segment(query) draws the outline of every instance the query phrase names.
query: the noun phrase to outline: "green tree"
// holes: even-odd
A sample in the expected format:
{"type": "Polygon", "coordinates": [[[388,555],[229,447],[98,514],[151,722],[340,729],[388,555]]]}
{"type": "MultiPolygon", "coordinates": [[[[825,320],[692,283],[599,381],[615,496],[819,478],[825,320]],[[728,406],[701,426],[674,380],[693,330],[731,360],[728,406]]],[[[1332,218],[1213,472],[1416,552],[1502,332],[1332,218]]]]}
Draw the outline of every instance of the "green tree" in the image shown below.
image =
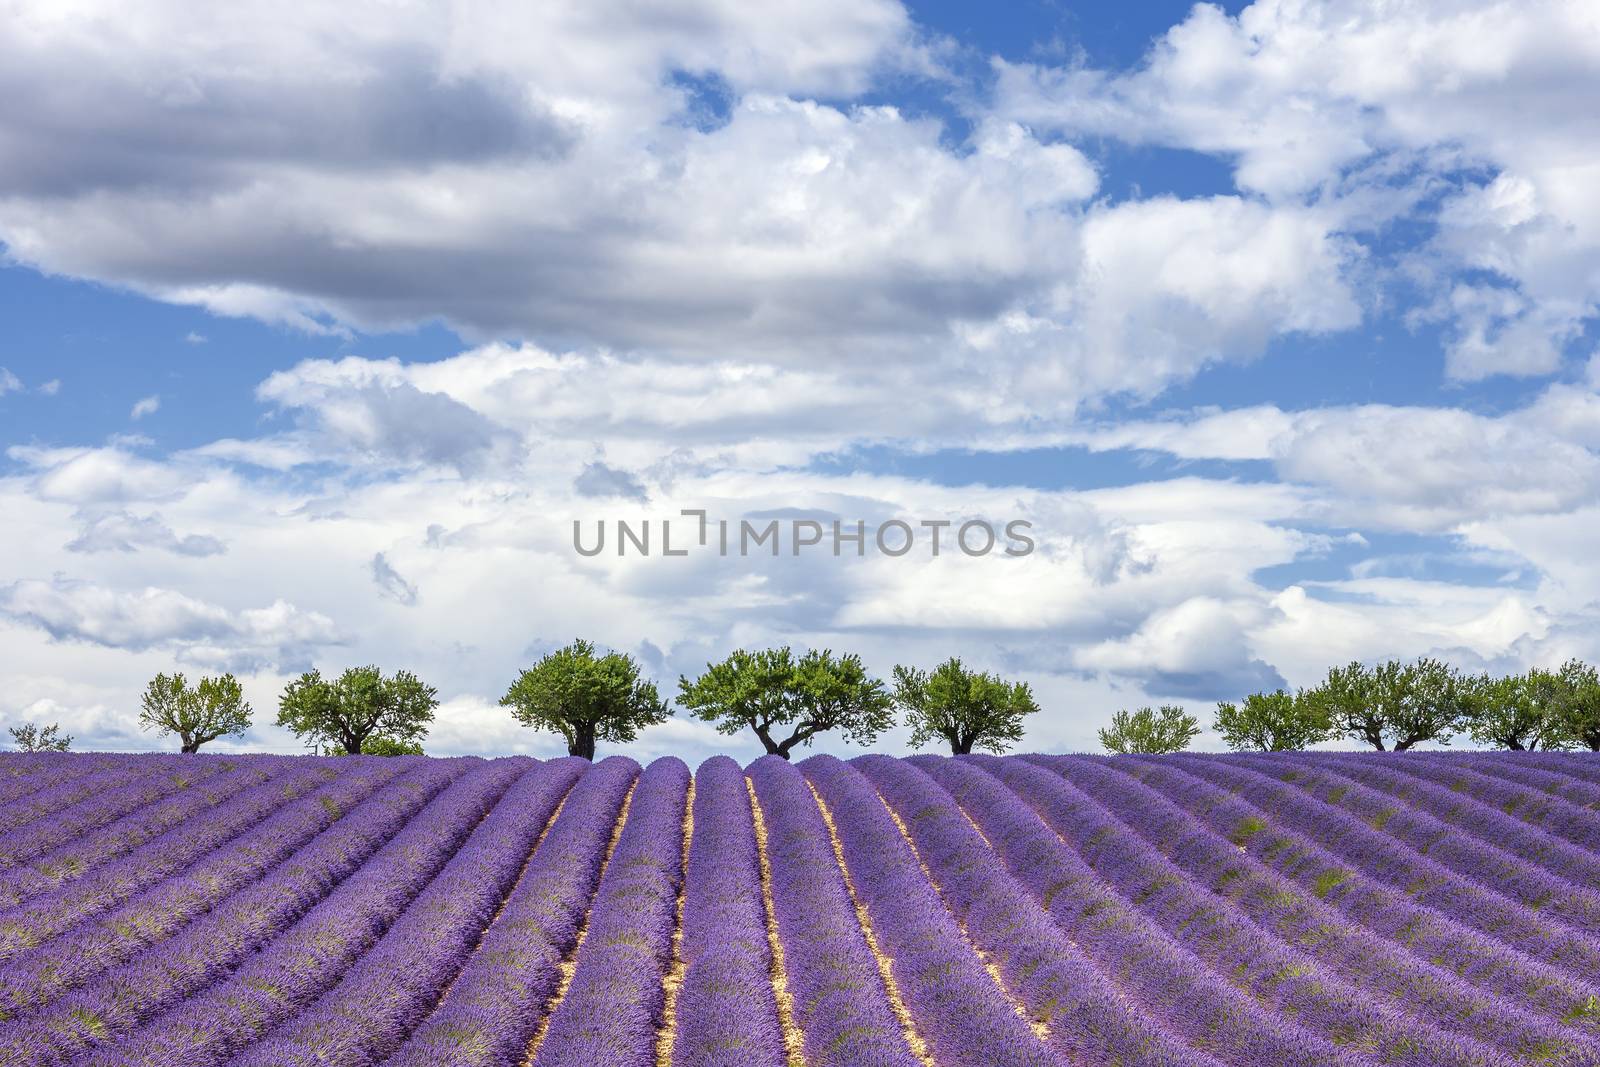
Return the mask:
{"type": "Polygon", "coordinates": [[[718,664],[712,664],[693,682],[681,676],[678,702],[703,721],[714,723],[720,732],[731,736],[746,728],[753,730],[768,753],[787,759],[796,745],[807,745],[820,733],[838,729],[854,743],[867,744],[893,724],[893,703],[882,682],[869,677],[858,655],[833,656],[830,650],[810,651],[797,659],[789,647],[751,652],[740,649],[718,664]]]}
{"type": "Polygon", "coordinates": [[[1185,712],[1182,706],[1162,705],[1157,711],[1146,705],[1131,713],[1124,708],[1113,715],[1111,727],[1098,730],[1100,742],[1110,752],[1118,754],[1151,753],[1170,753],[1184,750],[1200,732],[1198,720],[1185,712]]]}
{"type": "Polygon", "coordinates": [[[1344,668],[1331,668],[1324,682],[1306,695],[1325,707],[1337,733],[1370,745],[1377,750],[1405,751],[1427,740],[1447,745],[1467,712],[1467,694],[1458,674],[1442,662],[1425,657],[1408,664],[1393,659],[1370,669],[1355,661],[1344,668]]]}
{"type": "Polygon", "coordinates": [[[955,656],[929,672],[898,665],[894,668],[894,704],[907,712],[907,722],[912,728],[911,746],[921,748],[937,736],[949,742],[952,754],[967,754],[977,747],[1002,754],[1024,737],[1023,716],[1040,711],[1027,683],[1008,683],[993,674],[970,671],[955,656]]]}
{"type": "Polygon", "coordinates": [[[1326,706],[1300,693],[1291,694],[1280,688],[1274,692],[1249,694],[1238,705],[1220,701],[1213,727],[1233,750],[1296,751],[1328,739],[1334,730],[1326,706]]]}
{"type": "Polygon", "coordinates": [[[321,745],[346,754],[360,754],[370,739],[386,739],[402,744],[417,744],[425,735],[438,705],[437,691],[404,670],[386,679],[377,666],[348,668],[336,681],[327,681],[314,669],[287,685],[281,697],[277,724],[296,733],[310,747],[321,745]]]}
{"type": "Polygon", "coordinates": [[[1466,727],[1471,737],[1479,743],[1519,751],[1568,747],[1572,743],[1563,736],[1557,713],[1563,682],[1556,672],[1532,667],[1526,674],[1498,677],[1483,674],[1461,680],[1466,727]]]}
{"type": "Polygon", "coordinates": [[[216,678],[204,677],[191,689],[182,673],[168,676],[163,673],[156,676],[148,685],[143,697],[139,721],[141,728],[178,736],[182,753],[195,753],[202,745],[225,735],[242,736],[251,724],[251,707],[244,699],[241,685],[231,673],[216,678]]]}
{"type": "Polygon", "coordinates": [[[58,724],[51,724],[41,727],[33,723],[26,723],[18,727],[11,727],[7,729],[21,752],[57,752],[69,750],[73,737],[69,735],[60,735],[58,724]]]}
{"type": "Polygon", "coordinates": [[[523,671],[500,701],[523,725],[558,732],[565,738],[571,755],[593,760],[597,742],[622,743],[634,741],[640,729],[663,722],[672,712],[660,698],[655,684],[640,678],[640,668],[631,656],[613,652],[598,657],[592,643],[580,639],[542,658],[534,667],[523,671]]]}
{"type": "Polygon", "coordinates": [[[1595,668],[1579,660],[1573,659],[1564,664],[1557,673],[1558,684],[1553,713],[1559,735],[1564,742],[1600,753],[1600,675],[1595,668]]]}

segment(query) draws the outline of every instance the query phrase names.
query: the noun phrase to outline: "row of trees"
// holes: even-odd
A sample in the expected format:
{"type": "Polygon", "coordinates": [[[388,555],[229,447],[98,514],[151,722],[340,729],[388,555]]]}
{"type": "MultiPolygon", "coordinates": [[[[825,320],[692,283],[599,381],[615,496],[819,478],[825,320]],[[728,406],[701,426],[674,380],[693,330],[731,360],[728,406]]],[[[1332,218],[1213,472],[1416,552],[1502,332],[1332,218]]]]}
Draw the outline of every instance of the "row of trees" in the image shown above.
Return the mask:
{"type": "MultiPolygon", "coordinates": [[[[755,651],[738,650],[694,679],[680,678],[677,703],[729,736],[749,728],[768,752],[784,757],[821,734],[836,731],[863,745],[894,725],[897,712],[904,712],[917,748],[941,739],[957,754],[980,748],[1002,753],[1023,738],[1023,718],[1040,710],[1028,685],[969,669],[955,657],[929,671],[897,665],[892,686],[869,675],[859,656],[780,648],[755,651]]],[[[594,759],[598,743],[628,744],[645,728],[665,721],[673,711],[630,655],[600,651],[579,639],[524,670],[500,701],[524,725],[562,734],[570,754],[594,759]]],[[[350,669],[332,680],[312,670],[287,684],[280,698],[277,723],[325,754],[418,754],[439,702],[436,691],[405,670],[386,677],[375,665],[350,669]]],[[[183,674],[159,675],[149,683],[141,700],[140,727],[176,737],[187,754],[220,737],[244,735],[253,714],[238,680],[229,674],[189,682],[183,674]]],[[[25,737],[11,732],[26,750],[65,749],[72,740],[29,726],[25,737]]]]}
{"type": "MultiPolygon", "coordinates": [[[[942,738],[957,755],[981,748],[1002,753],[1022,738],[1024,717],[1040,710],[1028,685],[970,669],[954,656],[930,671],[896,665],[891,686],[869,675],[859,656],[812,650],[799,654],[787,647],[751,651],[739,649],[695,678],[680,677],[677,701],[687,712],[730,736],[750,729],[769,753],[785,758],[820,734],[836,731],[857,744],[868,744],[895,723],[897,712],[904,712],[916,748],[942,738]]],[[[631,657],[614,651],[601,656],[591,643],[578,639],[524,671],[501,700],[524,725],[562,734],[571,754],[593,759],[598,742],[627,743],[644,727],[664,722],[673,712],[631,657]]]]}
{"type": "MultiPolygon", "coordinates": [[[[1408,663],[1392,660],[1371,667],[1358,663],[1331,668],[1321,684],[1292,693],[1282,690],[1253,693],[1237,703],[1219,702],[1213,726],[1229,747],[1238,750],[1289,751],[1343,738],[1383,750],[1405,751],[1425,742],[1448,744],[1456,734],[1465,733],[1480,744],[1512,750],[1577,749],[1600,751],[1600,675],[1593,666],[1573,659],[1554,671],[1537,667],[1518,675],[1465,674],[1438,660],[1425,657],[1408,663]]],[[[1103,745],[1112,753],[1181,751],[1200,731],[1198,720],[1176,705],[1117,712],[1110,727],[1098,731],[1103,745]]]]}
{"type": "MultiPolygon", "coordinates": [[[[1217,706],[1213,728],[1233,750],[1293,751],[1343,737],[1382,750],[1404,751],[1424,742],[1448,743],[1460,731],[1485,745],[1517,750],[1585,748],[1600,752],[1600,673],[1580,661],[1510,676],[1468,675],[1426,656],[1414,661],[1335,667],[1312,689],[1255,693],[1217,706]]],[[[779,648],[735,651],[694,678],[680,677],[676,702],[690,714],[731,736],[749,729],[768,752],[785,758],[823,733],[837,732],[856,744],[869,744],[903,715],[915,748],[943,741],[955,755],[981,749],[1002,753],[1022,740],[1025,717],[1040,710],[1028,685],[970,669],[954,656],[931,670],[896,665],[890,684],[869,675],[859,656],[779,648]]],[[[525,726],[560,733],[572,755],[593,759],[598,743],[625,744],[674,713],[633,657],[577,640],[523,671],[500,701],[525,726]]],[[[279,700],[277,723],[325,754],[418,754],[439,702],[436,690],[405,670],[388,676],[366,665],[329,680],[313,670],[288,683],[279,700]]],[[[175,736],[186,753],[222,736],[243,736],[253,712],[231,673],[190,684],[183,674],[160,674],[146,686],[139,718],[142,727],[175,736]]],[[[1202,731],[1198,719],[1175,704],[1118,711],[1098,736],[1113,753],[1180,751],[1202,731]]],[[[66,750],[72,741],[54,726],[27,725],[9,730],[19,747],[29,751],[66,750]]]]}

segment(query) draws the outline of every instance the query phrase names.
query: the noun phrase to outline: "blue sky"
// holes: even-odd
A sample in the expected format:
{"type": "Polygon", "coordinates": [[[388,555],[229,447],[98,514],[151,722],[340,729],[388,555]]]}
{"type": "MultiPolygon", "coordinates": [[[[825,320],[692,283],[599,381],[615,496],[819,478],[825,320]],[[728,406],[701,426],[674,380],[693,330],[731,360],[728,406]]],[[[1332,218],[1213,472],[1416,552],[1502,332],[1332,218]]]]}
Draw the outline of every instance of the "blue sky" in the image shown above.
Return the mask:
{"type": "MultiPolygon", "coordinates": [[[[409,665],[446,699],[431,751],[553,751],[556,740],[521,731],[494,702],[529,657],[580,635],[638,654],[664,684],[741,644],[788,643],[860,650],[876,670],[954,655],[1031,680],[1045,705],[1029,744],[1082,749],[1115,707],[1179,700],[1200,711],[1264,684],[1310,685],[1333,662],[1431,654],[1492,671],[1600,656],[1600,574],[1590,548],[1600,476],[1600,213],[1590,192],[1600,177],[1600,26],[1585,5],[1179,5],[851,3],[683,6],[651,23],[586,18],[578,9],[385,8],[345,16],[298,4],[207,13],[156,3],[129,17],[25,4],[0,41],[0,450],[0,718],[59,721],[86,746],[159,747],[134,724],[137,691],[157,670],[240,673],[261,720],[243,747],[294,749],[269,720],[284,679],[310,666],[409,665]],[[585,558],[571,549],[572,521],[663,521],[690,507],[720,515],[1034,523],[1039,549],[1028,557],[585,558]]],[[[644,749],[699,756],[731,742],[681,718],[647,734],[644,749]]]]}

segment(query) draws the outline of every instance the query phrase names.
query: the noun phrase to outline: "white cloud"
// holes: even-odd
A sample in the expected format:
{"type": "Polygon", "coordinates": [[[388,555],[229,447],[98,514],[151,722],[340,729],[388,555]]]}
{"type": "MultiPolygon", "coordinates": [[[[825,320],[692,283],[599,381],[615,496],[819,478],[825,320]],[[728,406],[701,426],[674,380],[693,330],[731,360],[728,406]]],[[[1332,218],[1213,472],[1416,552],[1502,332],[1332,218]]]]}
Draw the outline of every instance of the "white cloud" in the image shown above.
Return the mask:
{"type": "Polygon", "coordinates": [[[43,383],[37,387],[37,392],[46,396],[54,396],[58,394],[62,384],[59,379],[53,379],[43,383]]]}
{"type": "Polygon", "coordinates": [[[156,413],[160,409],[161,399],[159,395],[151,395],[138,400],[133,406],[130,412],[130,418],[135,421],[156,413]]]}
{"type": "Polygon", "coordinates": [[[282,600],[265,607],[235,611],[167,589],[147,588],[137,591],[121,591],[86,582],[57,577],[53,581],[22,580],[0,588],[0,615],[41,628],[58,641],[77,641],[134,651],[158,648],[179,649],[181,659],[201,666],[256,670],[269,665],[290,667],[307,662],[313,650],[344,642],[330,619],[316,612],[305,612],[282,600]]]}
{"type": "Polygon", "coordinates": [[[418,590],[416,586],[407,581],[392,565],[382,551],[372,557],[370,565],[373,581],[377,585],[382,596],[408,607],[415,606],[418,598],[418,590]]]}
{"type": "Polygon", "coordinates": [[[1136,448],[1166,452],[1183,459],[1261,460],[1271,462],[1280,480],[1317,487],[1325,495],[1303,515],[1347,526],[1368,525],[1424,532],[1447,530],[1470,520],[1529,514],[1566,514],[1600,494],[1600,394],[1574,386],[1554,385],[1525,407],[1491,417],[1456,408],[1386,405],[1331,406],[1288,413],[1274,406],[1200,412],[1189,416],[1067,431],[1063,438],[1096,449],[1136,448]]]}
{"type": "Polygon", "coordinates": [[[201,557],[220,554],[226,551],[226,546],[218,538],[197,534],[179,535],[156,514],[140,516],[123,510],[88,515],[79,534],[65,546],[68,551],[81,553],[116,552],[129,553],[144,547],[158,548],[184,556],[201,557]]]}
{"type": "Polygon", "coordinates": [[[20,379],[13,373],[6,368],[0,366],[0,397],[9,392],[21,392],[24,387],[20,379]]]}
{"type": "Polygon", "coordinates": [[[1434,217],[1438,236],[1402,268],[1434,290],[1437,316],[1452,322],[1448,371],[1464,381],[1496,374],[1545,374],[1557,368],[1562,348],[1600,308],[1600,215],[1590,194],[1600,174],[1592,149],[1600,136],[1595,110],[1584,103],[1600,92],[1600,20],[1585,0],[1509,4],[1488,0],[1462,4],[1416,3],[1400,8],[1358,0],[1262,0],[1231,16],[1213,5],[1200,5],[1156,42],[1140,66],[1128,72],[997,62],[997,112],[1035,127],[1201,151],[1232,160],[1236,185],[1275,204],[1315,203],[1343,227],[1368,231],[1419,210],[1434,217]],[[1463,271],[1493,272],[1494,282],[1461,288],[1457,280],[1463,271]]]}
{"type": "Polygon", "coordinates": [[[171,465],[142,458],[119,447],[46,449],[27,446],[12,446],[6,454],[37,471],[34,481],[35,491],[43,499],[80,505],[120,503],[169,499],[182,494],[188,484],[186,474],[171,465]]]}

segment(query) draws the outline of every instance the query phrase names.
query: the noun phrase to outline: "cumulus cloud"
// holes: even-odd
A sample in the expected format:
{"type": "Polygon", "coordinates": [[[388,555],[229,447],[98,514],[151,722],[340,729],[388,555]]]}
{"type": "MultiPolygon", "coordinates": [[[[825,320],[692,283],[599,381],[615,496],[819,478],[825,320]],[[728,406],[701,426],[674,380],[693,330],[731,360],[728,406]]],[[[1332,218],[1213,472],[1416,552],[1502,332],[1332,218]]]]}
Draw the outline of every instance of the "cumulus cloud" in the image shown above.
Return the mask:
{"type": "MultiPolygon", "coordinates": [[[[322,332],[443,320],[482,338],[527,338],[546,350],[648,366],[694,363],[709,379],[741,377],[787,409],[824,407],[857,424],[909,388],[924,398],[960,397],[987,422],[1028,417],[1043,399],[1062,411],[1107,393],[1151,395],[1213,363],[1251,359],[1276,335],[1346,329],[1362,317],[1348,273],[1358,256],[1326,211],[1236,198],[1120,204],[1094,201],[1100,176],[1084,152],[1004,115],[977,114],[961,145],[937,121],[847,101],[894,75],[944,77],[899,3],[808,5],[803,12],[695,3],[662,20],[512,11],[421,5],[332,20],[318,11],[272,9],[273,32],[240,39],[251,19],[188,18],[163,5],[140,9],[138,46],[107,37],[106,21],[26,7],[1,58],[34,100],[27,126],[0,126],[13,170],[0,172],[0,235],[13,259],[55,272],[112,281],[164,299],[322,332]],[[730,94],[725,122],[685,125],[683,72],[718,81],[730,94]]],[[[401,458],[430,462],[480,448],[479,431],[415,398],[416,413],[448,428],[401,458]]],[[[962,425],[935,412],[924,426],[962,425]]]]}
{"type": "Polygon", "coordinates": [[[212,536],[197,534],[179,535],[156,514],[136,515],[124,509],[88,516],[79,534],[65,545],[68,551],[90,554],[104,552],[133,552],[145,547],[162,549],[182,556],[203,557],[225,553],[226,547],[222,541],[212,536]]]}
{"type": "Polygon", "coordinates": [[[1039,128],[1196,150],[1231,160],[1237,185],[1274,203],[1316,203],[1349,228],[1366,230],[1420,210],[1437,225],[1437,237],[1403,269],[1433,286],[1436,315],[1452,323],[1448,370],[1460,379],[1548,373],[1600,303],[1600,215],[1588,193],[1600,174],[1591,149],[1600,135],[1594,109],[1580,104],[1600,90],[1600,23],[1582,0],[1509,5],[1488,0],[1462,4],[1418,3],[1399,8],[1353,0],[1313,3],[1261,0],[1232,15],[1202,4],[1155,42],[1142,64],[1129,71],[997,62],[996,111],[1039,128]],[[1493,285],[1457,286],[1463,271],[1492,271],[1493,285]]]}
{"type": "Polygon", "coordinates": [[[34,482],[36,492],[42,499],[78,505],[112,504],[169,499],[182,495],[189,484],[186,474],[172,465],[142,458],[121,447],[48,449],[29,446],[12,446],[6,454],[36,471],[34,482]]]}
{"type": "Polygon", "coordinates": [[[1287,684],[1276,668],[1256,656],[1247,633],[1265,623],[1269,609],[1258,601],[1224,601],[1208,597],[1196,597],[1152,613],[1134,633],[1085,647],[1073,657],[1077,665],[1137,681],[1146,693],[1207,701],[1235,699],[1246,693],[1279,688],[1287,684]]]}
{"type": "Polygon", "coordinates": [[[282,600],[263,608],[232,610],[167,589],[148,587],[138,591],[117,590],[89,582],[58,577],[50,581],[22,580],[0,588],[0,614],[16,621],[41,628],[57,641],[73,641],[132,651],[173,648],[184,661],[207,667],[254,670],[270,666],[291,669],[308,662],[312,650],[344,641],[331,620],[320,613],[303,611],[282,600]]]}

